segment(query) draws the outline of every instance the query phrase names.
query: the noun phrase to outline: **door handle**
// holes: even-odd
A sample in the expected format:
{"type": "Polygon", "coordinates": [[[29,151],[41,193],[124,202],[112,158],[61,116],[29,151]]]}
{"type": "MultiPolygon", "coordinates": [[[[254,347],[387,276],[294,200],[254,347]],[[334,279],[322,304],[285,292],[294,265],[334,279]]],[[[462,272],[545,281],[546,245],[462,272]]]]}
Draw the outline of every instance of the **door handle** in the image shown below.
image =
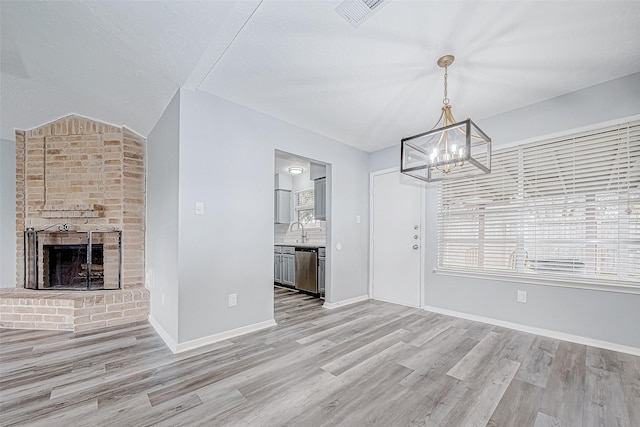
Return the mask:
{"type": "Polygon", "coordinates": [[[415,250],[419,249],[419,247],[416,243],[414,246],[413,244],[413,249],[415,250]]]}
{"type": "Polygon", "coordinates": [[[419,236],[418,235],[414,235],[414,239],[417,239],[415,240],[419,239],[419,236]]]}

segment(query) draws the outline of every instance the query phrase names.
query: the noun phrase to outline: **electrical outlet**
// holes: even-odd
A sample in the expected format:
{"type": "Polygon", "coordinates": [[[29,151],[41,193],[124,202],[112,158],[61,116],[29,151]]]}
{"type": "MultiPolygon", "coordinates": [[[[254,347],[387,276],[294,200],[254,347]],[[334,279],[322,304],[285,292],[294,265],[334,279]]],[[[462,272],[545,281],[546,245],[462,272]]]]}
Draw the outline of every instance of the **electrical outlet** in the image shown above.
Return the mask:
{"type": "Polygon", "coordinates": [[[228,306],[231,307],[236,306],[237,304],[237,294],[229,294],[228,299],[228,306]]]}
{"type": "Polygon", "coordinates": [[[517,302],[522,303],[527,303],[527,292],[525,291],[518,290],[517,293],[517,302]]]}

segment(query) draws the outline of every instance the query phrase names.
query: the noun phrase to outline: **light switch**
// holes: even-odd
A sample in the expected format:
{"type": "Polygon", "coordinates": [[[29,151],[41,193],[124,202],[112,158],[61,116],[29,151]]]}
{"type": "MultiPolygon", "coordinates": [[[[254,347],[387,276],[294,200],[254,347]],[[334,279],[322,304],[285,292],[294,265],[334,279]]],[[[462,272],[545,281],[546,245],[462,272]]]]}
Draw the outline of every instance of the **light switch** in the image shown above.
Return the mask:
{"type": "Polygon", "coordinates": [[[199,215],[203,215],[204,213],[204,203],[202,202],[196,202],[195,205],[195,214],[199,215]]]}
{"type": "Polygon", "coordinates": [[[527,293],[526,291],[518,290],[517,293],[517,302],[522,303],[527,303],[527,293]]]}
{"type": "Polygon", "coordinates": [[[359,224],[361,223],[361,216],[357,215],[359,216],[356,216],[356,223],[359,224]]]}

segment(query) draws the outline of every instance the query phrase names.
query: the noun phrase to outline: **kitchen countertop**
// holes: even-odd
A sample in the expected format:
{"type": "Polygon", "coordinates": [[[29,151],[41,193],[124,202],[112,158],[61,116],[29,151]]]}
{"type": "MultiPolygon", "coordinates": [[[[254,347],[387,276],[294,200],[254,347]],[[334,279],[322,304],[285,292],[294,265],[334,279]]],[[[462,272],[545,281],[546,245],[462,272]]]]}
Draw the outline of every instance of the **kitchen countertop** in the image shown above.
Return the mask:
{"type": "Polygon", "coordinates": [[[311,248],[318,248],[327,246],[325,244],[311,243],[274,243],[274,246],[290,247],[311,248]]]}

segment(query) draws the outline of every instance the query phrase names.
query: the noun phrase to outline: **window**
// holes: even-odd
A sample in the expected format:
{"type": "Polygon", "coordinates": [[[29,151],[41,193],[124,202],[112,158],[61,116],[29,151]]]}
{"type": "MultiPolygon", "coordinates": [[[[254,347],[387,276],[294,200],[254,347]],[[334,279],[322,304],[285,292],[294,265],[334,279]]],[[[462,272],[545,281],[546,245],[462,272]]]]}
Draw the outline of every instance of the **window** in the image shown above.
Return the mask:
{"type": "Polygon", "coordinates": [[[315,220],[314,211],[314,190],[312,189],[300,191],[295,193],[295,208],[297,219],[297,221],[305,225],[305,227],[314,227],[318,226],[318,222],[315,220]]]}
{"type": "Polygon", "coordinates": [[[513,276],[554,279],[579,283],[615,284],[640,287],[640,121],[565,137],[498,150],[493,153],[491,174],[474,178],[442,182],[439,203],[438,234],[438,269],[450,271],[500,273],[513,276]]]}

